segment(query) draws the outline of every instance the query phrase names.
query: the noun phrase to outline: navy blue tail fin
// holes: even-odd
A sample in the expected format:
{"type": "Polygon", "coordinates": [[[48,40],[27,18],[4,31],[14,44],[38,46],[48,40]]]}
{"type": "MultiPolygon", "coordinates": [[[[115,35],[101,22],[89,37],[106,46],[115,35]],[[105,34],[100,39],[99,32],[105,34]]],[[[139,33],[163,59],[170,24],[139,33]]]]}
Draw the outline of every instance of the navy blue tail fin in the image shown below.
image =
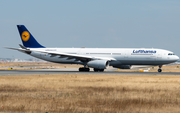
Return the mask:
{"type": "Polygon", "coordinates": [[[17,25],[17,27],[19,31],[20,36],[24,46],[26,47],[33,48],[44,48],[44,46],[40,45],[36,40],[27,29],[24,25],[17,25]]]}

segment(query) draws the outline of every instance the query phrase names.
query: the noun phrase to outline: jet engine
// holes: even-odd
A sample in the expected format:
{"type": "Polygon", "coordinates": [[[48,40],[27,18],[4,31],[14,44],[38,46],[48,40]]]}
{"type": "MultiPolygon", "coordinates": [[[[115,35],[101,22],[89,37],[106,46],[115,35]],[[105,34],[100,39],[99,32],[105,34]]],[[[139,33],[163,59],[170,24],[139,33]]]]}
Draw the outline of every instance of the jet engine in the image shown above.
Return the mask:
{"type": "Polygon", "coordinates": [[[131,65],[117,65],[113,66],[114,68],[125,69],[131,69],[131,65]]]}
{"type": "Polygon", "coordinates": [[[89,61],[87,64],[88,66],[93,68],[100,69],[107,69],[109,66],[109,61],[105,60],[91,60],[93,61],[89,61]]]}

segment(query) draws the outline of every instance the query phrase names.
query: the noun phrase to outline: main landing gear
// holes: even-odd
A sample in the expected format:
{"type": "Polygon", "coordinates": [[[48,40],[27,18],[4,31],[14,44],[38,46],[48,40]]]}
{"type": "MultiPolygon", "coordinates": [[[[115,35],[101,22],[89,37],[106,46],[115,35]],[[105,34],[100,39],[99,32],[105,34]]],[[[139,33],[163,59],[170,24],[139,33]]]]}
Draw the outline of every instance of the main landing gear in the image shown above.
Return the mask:
{"type": "MultiPolygon", "coordinates": [[[[80,69],[79,67],[79,72],[89,72],[90,70],[90,68],[82,67],[80,69]]],[[[100,69],[94,68],[94,72],[103,72],[104,70],[105,69],[100,69]]]]}
{"type": "Polygon", "coordinates": [[[81,67],[80,69],[79,67],[79,72],[89,72],[91,70],[89,68],[81,67]]]}
{"type": "Polygon", "coordinates": [[[162,65],[159,65],[159,67],[158,72],[162,72],[162,68],[161,70],[162,65]]]}
{"type": "Polygon", "coordinates": [[[94,72],[103,72],[104,70],[105,69],[100,69],[94,68],[94,72]]]}

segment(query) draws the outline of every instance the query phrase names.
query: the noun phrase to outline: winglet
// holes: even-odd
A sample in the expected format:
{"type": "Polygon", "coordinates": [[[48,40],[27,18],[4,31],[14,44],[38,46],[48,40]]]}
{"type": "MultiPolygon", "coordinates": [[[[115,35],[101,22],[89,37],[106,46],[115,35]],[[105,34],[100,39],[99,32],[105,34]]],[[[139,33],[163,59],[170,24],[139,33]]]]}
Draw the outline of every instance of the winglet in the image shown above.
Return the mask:
{"type": "Polygon", "coordinates": [[[17,25],[17,27],[19,31],[20,36],[23,43],[24,47],[35,48],[44,48],[44,46],[43,46],[36,41],[36,40],[27,29],[24,25],[17,25]]]}

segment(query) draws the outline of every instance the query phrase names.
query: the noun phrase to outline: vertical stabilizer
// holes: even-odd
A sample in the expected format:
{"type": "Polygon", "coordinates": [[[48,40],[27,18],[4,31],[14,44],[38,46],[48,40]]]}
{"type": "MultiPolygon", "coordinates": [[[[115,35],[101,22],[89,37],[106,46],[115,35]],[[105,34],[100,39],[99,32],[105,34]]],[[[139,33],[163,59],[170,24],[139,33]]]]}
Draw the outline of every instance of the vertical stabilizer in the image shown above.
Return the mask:
{"type": "Polygon", "coordinates": [[[26,47],[33,48],[44,48],[44,46],[43,46],[36,41],[36,40],[27,29],[24,25],[17,25],[17,27],[19,31],[20,36],[24,46],[26,47]]]}

